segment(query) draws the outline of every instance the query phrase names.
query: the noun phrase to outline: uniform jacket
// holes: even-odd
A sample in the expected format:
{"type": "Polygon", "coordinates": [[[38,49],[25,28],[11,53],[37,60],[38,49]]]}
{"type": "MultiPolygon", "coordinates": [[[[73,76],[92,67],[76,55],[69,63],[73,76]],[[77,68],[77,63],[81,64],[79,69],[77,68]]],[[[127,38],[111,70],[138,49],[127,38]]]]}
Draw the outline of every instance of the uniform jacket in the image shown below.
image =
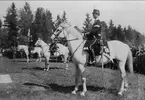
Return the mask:
{"type": "Polygon", "coordinates": [[[87,39],[89,40],[93,40],[95,36],[95,38],[101,38],[101,22],[98,18],[98,20],[95,20],[92,26],[92,28],[89,34],[86,35],[87,39]]]}

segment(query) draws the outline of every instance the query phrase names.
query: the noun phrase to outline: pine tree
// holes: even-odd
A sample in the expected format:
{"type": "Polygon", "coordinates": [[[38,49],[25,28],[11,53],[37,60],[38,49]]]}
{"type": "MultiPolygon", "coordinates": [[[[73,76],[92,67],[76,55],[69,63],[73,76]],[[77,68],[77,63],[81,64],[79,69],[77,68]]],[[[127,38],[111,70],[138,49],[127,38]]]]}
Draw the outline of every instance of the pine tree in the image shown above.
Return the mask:
{"type": "Polygon", "coordinates": [[[17,22],[18,22],[17,13],[17,11],[14,3],[12,3],[11,7],[8,8],[6,16],[3,18],[5,18],[4,23],[4,25],[7,29],[8,27],[8,47],[15,46],[17,45],[17,39],[18,31],[17,33],[18,29],[17,22]]]}
{"type": "Polygon", "coordinates": [[[116,34],[118,39],[119,40],[123,42],[125,41],[124,34],[123,30],[121,25],[118,25],[116,34]]]}
{"type": "Polygon", "coordinates": [[[83,24],[84,26],[83,27],[84,33],[89,32],[90,32],[92,25],[92,19],[91,19],[89,14],[87,12],[85,20],[83,24]]]}
{"type": "Polygon", "coordinates": [[[26,1],[24,7],[19,10],[19,16],[18,14],[19,18],[18,23],[19,29],[19,33],[18,42],[19,44],[28,45],[28,44],[30,41],[28,39],[28,35],[27,37],[28,33],[28,30],[30,30],[32,26],[33,19],[33,15],[31,9],[30,10],[30,6],[26,1]]]}
{"type": "Polygon", "coordinates": [[[107,37],[108,36],[108,32],[109,30],[107,25],[105,21],[101,21],[101,30],[102,38],[106,40],[110,39],[107,37]]]}
{"type": "Polygon", "coordinates": [[[0,31],[2,27],[2,20],[0,18],[0,31]]]}
{"type": "Polygon", "coordinates": [[[45,16],[45,12],[44,8],[41,7],[37,8],[37,10],[35,14],[35,17],[33,25],[33,39],[35,43],[38,37],[42,37],[43,36],[43,32],[44,26],[43,27],[45,20],[44,22],[45,16]]]}
{"type": "Polygon", "coordinates": [[[115,32],[114,34],[115,28],[114,30],[115,27],[112,20],[110,20],[108,29],[108,33],[106,37],[107,37],[107,38],[112,40],[114,36],[115,32]]]}
{"type": "Polygon", "coordinates": [[[52,18],[52,12],[51,14],[50,10],[46,10],[46,20],[45,18],[46,22],[45,20],[46,26],[45,24],[46,28],[46,32],[44,37],[46,42],[50,42],[52,40],[50,38],[53,33],[54,28],[52,18]]]}
{"type": "Polygon", "coordinates": [[[28,29],[30,29],[33,21],[33,15],[31,10],[30,7],[29,3],[25,2],[24,8],[21,8],[19,11],[19,17],[18,24],[21,30],[22,35],[27,36],[28,32],[28,29]]]}
{"type": "Polygon", "coordinates": [[[48,10],[43,9],[45,8],[38,8],[36,12],[35,19],[33,25],[33,37],[34,43],[36,41],[38,37],[44,38],[42,39],[46,42],[50,42],[51,39],[50,38],[53,32],[54,28],[52,19],[52,15],[50,11],[48,10]]]}

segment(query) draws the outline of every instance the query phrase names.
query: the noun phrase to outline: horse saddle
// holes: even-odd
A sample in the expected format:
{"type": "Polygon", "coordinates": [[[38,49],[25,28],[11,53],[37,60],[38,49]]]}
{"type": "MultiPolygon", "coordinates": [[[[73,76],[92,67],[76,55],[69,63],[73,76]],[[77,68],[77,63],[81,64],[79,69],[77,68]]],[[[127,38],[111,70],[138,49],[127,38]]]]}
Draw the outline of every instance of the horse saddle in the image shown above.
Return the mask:
{"type": "Polygon", "coordinates": [[[58,47],[56,44],[57,43],[53,43],[51,44],[49,49],[52,55],[55,55],[53,54],[57,51],[58,47]]]}
{"type": "Polygon", "coordinates": [[[113,57],[112,59],[111,54],[108,44],[106,46],[106,44],[102,46],[100,44],[96,43],[97,44],[93,44],[92,48],[90,50],[89,48],[87,52],[89,53],[89,62],[96,62],[94,60],[95,56],[99,56],[102,55],[102,54],[113,62],[113,57]]]}

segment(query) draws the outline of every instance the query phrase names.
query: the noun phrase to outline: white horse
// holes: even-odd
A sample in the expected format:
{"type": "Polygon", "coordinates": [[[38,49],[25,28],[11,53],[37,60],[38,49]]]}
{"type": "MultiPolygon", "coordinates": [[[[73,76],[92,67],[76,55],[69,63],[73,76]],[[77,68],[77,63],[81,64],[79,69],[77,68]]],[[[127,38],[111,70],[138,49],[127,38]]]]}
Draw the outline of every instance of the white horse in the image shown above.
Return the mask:
{"type": "Polygon", "coordinates": [[[49,61],[51,53],[50,52],[49,47],[51,47],[42,40],[43,39],[38,38],[38,39],[35,44],[35,46],[40,46],[43,52],[43,53],[45,60],[45,66],[44,70],[48,71],[49,69],[49,61]]]}
{"type": "Polygon", "coordinates": [[[38,54],[38,58],[37,58],[36,62],[41,62],[42,60],[43,52],[41,47],[34,47],[34,50],[31,50],[31,52],[32,54],[37,53],[38,54]]]}
{"type": "MultiPolygon", "coordinates": [[[[82,97],[83,95],[84,97],[87,90],[86,84],[85,69],[85,65],[88,61],[89,53],[85,51],[83,51],[84,43],[85,45],[86,40],[83,39],[83,37],[80,32],[79,32],[72,26],[65,21],[63,22],[62,22],[54,33],[51,37],[51,39],[55,39],[55,36],[64,38],[65,37],[68,43],[68,47],[70,51],[73,56],[72,59],[74,63],[76,66],[76,79],[74,91],[71,92],[75,95],[78,90],[79,84],[79,78],[83,79],[82,80],[83,86],[83,91],[81,93],[82,97]]],[[[121,80],[121,85],[120,89],[118,93],[120,96],[125,91],[128,86],[127,78],[126,76],[125,65],[126,61],[128,62],[128,66],[130,71],[132,74],[133,76],[133,69],[132,54],[128,45],[116,40],[112,40],[114,41],[109,41],[108,44],[111,52],[112,58],[116,59],[118,62],[118,66],[121,73],[122,81],[121,80]]],[[[101,56],[96,56],[96,63],[97,65],[101,65],[103,63],[107,64],[110,60],[109,58],[104,55],[103,56],[99,55],[101,56]],[[103,57],[103,61],[102,59],[103,57]]]]}
{"type": "Polygon", "coordinates": [[[26,55],[27,61],[28,63],[30,61],[29,56],[28,46],[26,45],[18,45],[17,49],[18,51],[23,50],[24,51],[26,55]]]}
{"type": "MultiPolygon", "coordinates": [[[[43,54],[45,58],[45,69],[44,70],[48,71],[49,69],[49,61],[51,54],[50,50],[48,49],[50,49],[50,45],[47,44],[41,39],[39,37],[35,44],[35,46],[40,46],[42,48],[43,54]]],[[[65,67],[67,70],[68,68],[68,62],[67,64],[68,52],[69,52],[68,48],[63,45],[59,44],[55,44],[58,46],[57,52],[61,55],[63,55],[65,60],[64,59],[65,67]]]]}
{"type": "Polygon", "coordinates": [[[54,55],[59,56],[63,56],[64,60],[64,62],[66,70],[68,69],[68,63],[69,51],[68,47],[65,46],[59,43],[56,43],[57,48],[58,47],[56,51],[55,53],[54,51],[54,55]]]}

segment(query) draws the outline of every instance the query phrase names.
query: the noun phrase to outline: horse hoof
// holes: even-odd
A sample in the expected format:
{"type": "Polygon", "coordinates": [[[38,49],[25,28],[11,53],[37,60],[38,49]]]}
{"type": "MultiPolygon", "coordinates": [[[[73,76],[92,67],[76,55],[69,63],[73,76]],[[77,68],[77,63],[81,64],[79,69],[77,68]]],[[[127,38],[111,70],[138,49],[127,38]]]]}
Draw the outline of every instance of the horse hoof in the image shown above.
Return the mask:
{"type": "Polygon", "coordinates": [[[125,84],[124,88],[128,88],[128,84],[125,84]]]}
{"type": "Polygon", "coordinates": [[[76,91],[72,91],[72,94],[76,95],[76,91]]]}
{"type": "Polygon", "coordinates": [[[127,88],[124,88],[124,91],[127,91],[127,88]]]}
{"type": "Polygon", "coordinates": [[[119,93],[118,91],[118,95],[122,96],[123,94],[121,90],[119,93]]]}
{"type": "Polygon", "coordinates": [[[80,94],[81,96],[85,96],[85,92],[81,92],[80,94]]]}
{"type": "Polygon", "coordinates": [[[68,70],[68,68],[65,68],[65,70],[68,70]]]}

